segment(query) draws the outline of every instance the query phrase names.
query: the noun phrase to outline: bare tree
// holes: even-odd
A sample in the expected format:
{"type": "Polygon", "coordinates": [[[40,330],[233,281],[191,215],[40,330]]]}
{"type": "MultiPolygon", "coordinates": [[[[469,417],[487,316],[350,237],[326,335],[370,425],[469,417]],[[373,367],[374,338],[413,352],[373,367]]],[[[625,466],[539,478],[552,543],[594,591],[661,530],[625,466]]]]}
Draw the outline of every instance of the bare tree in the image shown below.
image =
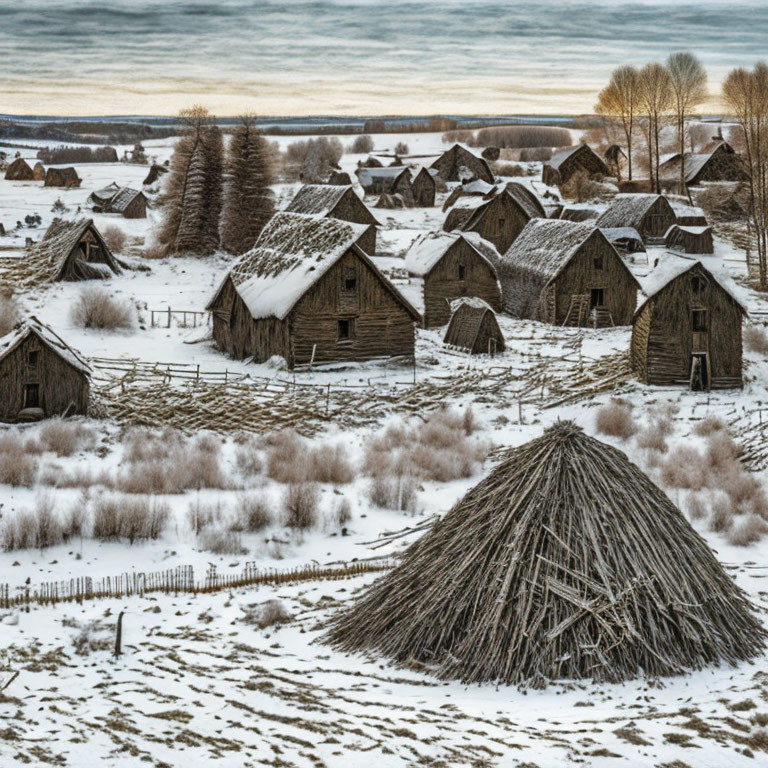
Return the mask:
{"type": "Polygon", "coordinates": [[[618,68],[613,71],[608,85],[600,92],[595,110],[597,114],[615,117],[619,119],[622,125],[626,140],[628,155],[628,179],[632,181],[632,145],[633,133],[639,108],[639,75],[635,68],[627,65],[618,68]]]}
{"type": "Polygon", "coordinates": [[[659,140],[665,114],[673,107],[674,99],[670,74],[666,68],[660,63],[653,62],[645,65],[640,71],[638,77],[641,109],[646,119],[647,139],[651,188],[660,194],[659,166],[660,162],[659,140]]]}
{"type": "Polygon", "coordinates": [[[707,97],[707,75],[703,66],[697,57],[689,52],[677,52],[670,55],[667,60],[667,65],[674,102],[673,106],[674,110],[678,136],[679,150],[681,156],[680,169],[680,194],[685,190],[685,148],[686,118],[690,116],[693,108],[702,103],[707,97]]]}
{"type": "Polygon", "coordinates": [[[743,136],[745,169],[748,177],[749,194],[749,222],[755,233],[758,255],[759,282],[761,290],[768,290],[768,64],[759,61],[751,72],[742,68],[732,70],[722,85],[723,98],[736,119],[743,136]]]}

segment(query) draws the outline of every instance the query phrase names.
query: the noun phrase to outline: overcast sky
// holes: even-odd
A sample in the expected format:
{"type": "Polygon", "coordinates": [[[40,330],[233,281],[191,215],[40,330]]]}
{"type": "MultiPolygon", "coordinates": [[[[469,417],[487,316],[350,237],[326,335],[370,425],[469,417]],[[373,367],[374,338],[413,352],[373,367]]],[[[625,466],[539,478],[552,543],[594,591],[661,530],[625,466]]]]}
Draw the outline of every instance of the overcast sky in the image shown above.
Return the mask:
{"type": "Polygon", "coordinates": [[[728,69],[768,57],[768,2],[705,0],[613,2],[449,0],[282,0],[224,0],[214,3],[197,0],[0,0],[0,113],[79,115],[118,114],[174,114],[189,103],[201,102],[222,116],[256,110],[260,115],[558,114],[592,112],[596,94],[615,65],[664,59],[671,50],[693,50],[708,66],[713,94],[728,69]]]}

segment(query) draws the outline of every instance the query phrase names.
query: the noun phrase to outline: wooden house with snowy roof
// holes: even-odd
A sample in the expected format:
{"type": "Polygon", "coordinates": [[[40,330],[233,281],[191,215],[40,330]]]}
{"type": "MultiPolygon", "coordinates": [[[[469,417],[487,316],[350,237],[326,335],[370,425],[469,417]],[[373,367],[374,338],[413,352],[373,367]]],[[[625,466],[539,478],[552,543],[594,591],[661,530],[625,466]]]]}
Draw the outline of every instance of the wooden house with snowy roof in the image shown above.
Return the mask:
{"type": "Polygon", "coordinates": [[[513,316],[532,319],[559,325],[585,326],[630,325],[636,304],[638,283],[615,249],[599,229],[589,222],[577,223],[565,220],[533,219],[525,228],[507,252],[502,255],[498,268],[502,289],[503,309],[513,316]]]}
{"type": "Polygon", "coordinates": [[[91,372],[90,366],[50,328],[31,316],[0,340],[0,421],[8,422],[31,421],[54,416],[87,415],[89,406],[89,379],[91,372]]]}
{"type": "Polygon", "coordinates": [[[663,239],[670,227],[677,222],[675,212],[666,197],[654,194],[638,193],[640,194],[620,194],[616,196],[609,207],[601,214],[596,223],[599,228],[632,228],[640,234],[646,244],[656,243],[663,244],[663,239]]]}
{"type": "Polygon", "coordinates": [[[689,254],[714,254],[714,246],[712,230],[710,226],[682,226],[676,223],[668,231],[665,236],[665,244],[668,250],[689,254]]]}
{"type": "Polygon", "coordinates": [[[400,195],[407,206],[413,205],[413,191],[410,170],[406,166],[372,167],[360,166],[355,171],[359,182],[366,194],[379,195],[400,195]]]}
{"type": "MultiPolygon", "coordinates": [[[[709,143],[700,153],[684,153],[684,179],[686,187],[697,186],[705,182],[730,182],[745,181],[746,171],[741,157],[730,144],[722,140],[709,143]]],[[[682,158],[681,153],[673,153],[659,166],[659,178],[665,189],[679,189],[682,158]]]]}
{"type": "Polygon", "coordinates": [[[557,151],[551,158],[543,163],[542,172],[542,183],[552,186],[557,186],[567,183],[575,173],[582,171],[589,176],[599,175],[604,176],[609,175],[609,170],[604,160],[586,144],[580,144],[557,151]]]}
{"type": "Polygon", "coordinates": [[[113,182],[108,186],[93,192],[89,195],[88,201],[96,212],[120,214],[123,218],[132,219],[147,218],[147,198],[141,191],[126,187],[122,187],[113,182]]]}
{"type": "Polygon", "coordinates": [[[493,356],[504,351],[505,347],[504,337],[497,320],[496,313],[485,301],[476,297],[464,297],[454,300],[451,304],[451,315],[443,341],[445,345],[464,350],[473,355],[480,354],[487,354],[493,356]]]}
{"type": "Polygon", "coordinates": [[[633,370],[642,382],[652,385],[680,385],[696,390],[737,388],[742,386],[742,320],[746,312],[726,278],[718,278],[698,261],[671,257],[652,271],[642,284],[646,298],[634,316],[630,351],[633,370]]]}
{"type": "Polygon", "coordinates": [[[18,157],[9,164],[6,170],[4,178],[7,180],[20,181],[30,181],[34,180],[34,174],[33,170],[23,158],[18,157]]]}
{"type": "Polygon", "coordinates": [[[379,222],[355,192],[353,186],[308,184],[302,186],[286,208],[287,212],[329,217],[353,223],[366,225],[367,231],[358,244],[367,254],[374,255],[376,247],[376,228],[379,222]]]}
{"type": "Polygon", "coordinates": [[[420,321],[419,313],[382,274],[359,244],[369,226],[326,217],[279,211],[266,225],[253,248],[242,256],[223,280],[207,307],[213,316],[213,335],[218,347],[236,359],[252,358],[261,363],[273,356],[282,356],[289,367],[314,363],[364,360],[396,356],[412,356],[414,352],[414,323],[420,321]]]}
{"type": "Polygon", "coordinates": [[[499,256],[491,242],[483,241],[474,233],[434,232],[421,235],[412,245],[405,256],[405,268],[410,276],[420,279],[423,284],[423,307],[418,307],[422,312],[424,327],[429,328],[443,325],[449,321],[451,314],[451,302],[458,298],[472,296],[482,299],[496,311],[501,310],[501,290],[495,266],[499,256]]]}
{"type": "Polygon", "coordinates": [[[474,154],[460,144],[455,144],[432,163],[431,168],[437,171],[441,178],[445,181],[470,181],[478,179],[490,184],[494,184],[494,177],[489,165],[485,159],[474,154]]]}

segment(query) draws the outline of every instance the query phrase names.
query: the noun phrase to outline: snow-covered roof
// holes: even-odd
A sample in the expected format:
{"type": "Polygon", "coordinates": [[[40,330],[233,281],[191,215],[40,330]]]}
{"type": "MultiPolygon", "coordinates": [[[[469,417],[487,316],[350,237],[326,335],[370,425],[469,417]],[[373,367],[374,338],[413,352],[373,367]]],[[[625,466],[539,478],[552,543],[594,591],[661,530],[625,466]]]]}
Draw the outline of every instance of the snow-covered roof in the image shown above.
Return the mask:
{"type": "Polygon", "coordinates": [[[382,179],[394,181],[402,174],[407,174],[410,180],[410,175],[407,166],[393,166],[389,167],[360,167],[355,172],[361,185],[364,187],[372,185],[376,179],[382,179]]]}
{"type": "Polygon", "coordinates": [[[438,231],[424,234],[414,242],[405,257],[405,267],[410,274],[418,276],[426,276],[458,240],[463,239],[495,270],[494,262],[488,255],[488,246],[493,247],[480,237],[475,238],[465,237],[466,233],[438,231]],[[478,241],[482,242],[481,246],[478,241]]]}
{"type": "Polygon", "coordinates": [[[471,231],[463,231],[461,234],[464,240],[471,244],[479,253],[485,257],[488,262],[495,266],[500,259],[500,255],[495,245],[481,236],[478,232],[471,231]]]}
{"type": "Polygon", "coordinates": [[[476,179],[465,184],[459,184],[457,188],[460,189],[463,194],[470,195],[486,195],[497,189],[496,185],[491,184],[481,179],[476,179]]]}
{"type": "Polygon", "coordinates": [[[674,230],[678,230],[696,235],[701,235],[712,230],[710,226],[686,226],[675,224],[670,226],[665,235],[665,239],[674,230]]]}
{"type": "Polygon", "coordinates": [[[642,238],[637,230],[631,227],[598,227],[601,231],[610,242],[615,242],[624,239],[634,239],[642,242],[642,238]]]}
{"type": "Polygon", "coordinates": [[[505,187],[504,191],[512,197],[530,218],[541,217],[545,217],[543,205],[534,192],[518,182],[508,182],[505,187]]]}
{"type": "Polygon", "coordinates": [[[620,194],[616,196],[611,204],[597,220],[597,227],[604,228],[631,227],[636,229],[640,227],[644,218],[648,211],[661,196],[654,194],[644,193],[640,194],[620,194]]]}
{"type": "Polygon", "coordinates": [[[134,200],[139,196],[143,196],[143,192],[127,187],[123,187],[118,191],[109,203],[109,208],[112,212],[123,213],[134,200]]]}
{"type": "Polygon", "coordinates": [[[706,214],[704,213],[703,209],[697,206],[693,206],[673,200],[669,200],[670,203],[677,217],[701,217],[706,218],[706,214]]]}
{"type": "Polygon", "coordinates": [[[307,214],[314,214],[325,216],[329,214],[347,192],[354,189],[351,185],[307,184],[300,188],[285,210],[289,212],[307,214]]]}
{"type": "Polygon", "coordinates": [[[543,164],[558,170],[561,164],[582,147],[587,145],[579,144],[561,150],[553,154],[550,159],[543,164]]]}
{"type": "Polygon", "coordinates": [[[62,340],[50,327],[42,323],[35,316],[31,316],[9,333],[0,339],[0,360],[2,360],[31,335],[35,335],[40,341],[46,345],[55,353],[76,369],[87,375],[91,374],[91,368],[79,354],[62,340]]]}
{"type": "Polygon", "coordinates": [[[466,306],[474,309],[494,311],[492,308],[487,302],[481,298],[473,296],[463,296],[451,300],[450,305],[451,314],[453,313],[462,306],[466,306]]]}

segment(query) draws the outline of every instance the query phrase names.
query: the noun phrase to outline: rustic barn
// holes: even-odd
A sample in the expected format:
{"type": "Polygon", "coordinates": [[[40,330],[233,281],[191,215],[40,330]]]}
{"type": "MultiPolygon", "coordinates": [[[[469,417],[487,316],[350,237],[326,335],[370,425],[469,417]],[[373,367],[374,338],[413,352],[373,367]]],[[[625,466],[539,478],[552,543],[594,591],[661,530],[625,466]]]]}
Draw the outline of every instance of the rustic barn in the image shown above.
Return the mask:
{"type": "Polygon", "coordinates": [[[621,194],[616,196],[610,206],[597,220],[597,226],[601,228],[621,228],[630,227],[636,230],[641,236],[646,244],[653,243],[663,243],[663,238],[670,227],[677,222],[675,212],[667,199],[661,195],[649,194],[621,194]]]}
{"type": "Polygon", "coordinates": [[[534,204],[530,195],[522,192],[519,185],[509,186],[488,199],[480,196],[461,196],[449,211],[443,226],[444,231],[471,231],[476,232],[495,246],[499,253],[504,253],[531,219],[541,216],[541,206],[534,204]]]}
{"type": "Polygon", "coordinates": [[[608,175],[620,180],[623,178],[628,162],[627,154],[621,146],[617,144],[612,144],[607,148],[603,154],[603,159],[608,170],[608,175]]]}
{"type": "Polygon", "coordinates": [[[650,679],[681,674],[719,663],[735,664],[762,656],[767,634],[744,592],[722,567],[708,545],[661,489],[619,450],[583,433],[573,422],[561,421],[548,428],[541,437],[507,451],[490,473],[405,551],[397,566],[380,578],[334,618],[323,640],[341,651],[381,655],[408,669],[421,668],[442,679],[542,688],[554,681],[589,680],[614,683],[645,676],[650,679]]]}
{"type": "Polygon", "coordinates": [[[598,175],[605,176],[609,175],[609,171],[604,161],[586,144],[581,144],[563,149],[553,155],[551,159],[544,162],[542,170],[542,183],[552,186],[558,186],[566,183],[577,171],[584,171],[590,176],[598,175]]]}
{"type": "Polygon", "coordinates": [[[414,323],[420,321],[419,314],[381,273],[358,243],[369,227],[328,217],[279,212],[266,225],[253,248],[241,257],[222,282],[207,308],[213,314],[213,336],[219,348],[238,359],[252,358],[261,363],[273,356],[282,356],[289,367],[317,363],[364,360],[396,356],[412,356],[414,352],[414,323]]]}
{"type": "Polygon", "coordinates": [[[415,175],[412,181],[412,188],[414,203],[415,207],[431,207],[435,206],[436,186],[435,175],[437,175],[435,170],[422,167],[415,175]]]}
{"type": "Polygon", "coordinates": [[[410,173],[407,167],[401,166],[399,167],[375,168],[360,167],[356,171],[357,177],[366,194],[382,195],[381,194],[395,195],[399,194],[409,206],[413,205],[414,199],[410,173]]]}
{"type": "Polygon", "coordinates": [[[38,161],[33,168],[33,177],[35,181],[44,181],[46,172],[44,167],[42,163],[38,161]]]}
{"type": "Polygon", "coordinates": [[[617,252],[600,230],[590,224],[548,219],[534,219],[525,228],[510,249],[502,256],[498,269],[502,290],[504,310],[513,316],[538,320],[559,325],[585,326],[630,325],[636,304],[638,283],[617,252]]]}
{"type": "Polygon", "coordinates": [[[412,245],[405,257],[405,268],[409,275],[423,279],[423,323],[426,328],[441,326],[449,321],[451,314],[450,304],[455,299],[465,296],[475,296],[485,301],[496,311],[501,310],[501,291],[494,263],[498,256],[493,245],[487,242],[483,245],[478,243],[478,239],[459,233],[436,232],[422,235],[412,245]]]}
{"type": "Polygon", "coordinates": [[[630,227],[606,228],[600,227],[601,232],[620,254],[645,253],[646,249],[641,237],[639,233],[634,229],[630,227]]]}
{"type": "Polygon", "coordinates": [[[6,170],[4,179],[8,180],[19,181],[30,181],[34,180],[34,173],[32,169],[29,165],[23,158],[19,157],[9,164],[6,170]]]}
{"type": "Polygon", "coordinates": [[[153,163],[146,177],[142,183],[143,186],[149,186],[154,184],[164,175],[169,172],[169,169],[165,166],[153,163]]]}
{"type": "Polygon", "coordinates": [[[59,219],[54,219],[41,240],[30,248],[26,258],[30,267],[40,282],[67,280],[102,279],[120,273],[121,269],[107,245],[91,219],[83,219],[76,221],[66,221],[59,219]]]}
{"type": "Polygon", "coordinates": [[[587,207],[569,206],[564,206],[561,211],[558,218],[574,222],[581,222],[596,219],[600,214],[592,208],[587,207]]]}
{"type": "Polygon", "coordinates": [[[666,234],[665,239],[666,247],[670,250],[690,254],[714,254],[714,245],[711,227],[691,227],[676,225],[671,226],[666,234]]]}
{"type": "MultiPolygon", "coordinates": [[[[685,187],[697,186],[705,182],[726,182],[744,181],[746,177],[746,170],[742,158],[727,142],[719,141],[707,147],[700,153],[685,153],[685,187]]],[[[674,153],[659,167],[659,177],[664,187],[668,189],[678,189],[680,184],[680,167],[682,162],[680,153],[674,153]]]]}
{"type": "Polygon", "coordinates": [[[505,342],[494,311],[485,301],[476,297],[465,297],[454,300],[451,304],[451,315],[443,341],[445,345],[464,350],[473,355],[484,354],[494,356],[504,351],[505,347],[505,342]]]}
{"type": "Polygon", "coordinates": [[[53,168],[49,167],[46,172],[44,186],[51,187],[76,188],[80,186],[82,180],[78,177],[77,171],[73,167],[61,168],[53,168]]]}
{"type": "Polygon", "coordinates": [[[683,385],[695,390],[724,389],[742,387],[742,318],[746,311],[733,293],[699,262],[670,256],[668,260],[652,271],[643,286],[646,299],[634,315],[631,346],[632,367],[640,380],[651,385],[683,385]]]}
{"type": "Polygon", "coordinates": [[[331,185],[349,186],[353,185],[353,181],[349,173],[335,170],[330,173],[327,183],[331,185]]]}
{"type": "Polygon", "coordinates": [[[477,179],[484,181],[490,184],[494,184],[494,176],[486,160],[474,154],[459,144],[455,144],[432,163],[431,168],[436,170],[444,181],[469,181],[477,179]]]}
{"type": "Polygon", "coordinates": [[[0,339],[0,421],[8,422],[31,421],[53,416],[87,415],[89,404],[89,378],[91,371],[87,363],[49,328],[34,317],[30,317],[7,335],[0,339]]]}
{"type": "Polygon", "coordinates": [[[287,212],[329,217],[367,226],[367,232],[357,243],[368,255],[374,255],[376,247],[376,227],[380,224],[364,203],[360,200],[352,186],[328,185],[304,185],[299,190],[287,207],[287,212]]]}

